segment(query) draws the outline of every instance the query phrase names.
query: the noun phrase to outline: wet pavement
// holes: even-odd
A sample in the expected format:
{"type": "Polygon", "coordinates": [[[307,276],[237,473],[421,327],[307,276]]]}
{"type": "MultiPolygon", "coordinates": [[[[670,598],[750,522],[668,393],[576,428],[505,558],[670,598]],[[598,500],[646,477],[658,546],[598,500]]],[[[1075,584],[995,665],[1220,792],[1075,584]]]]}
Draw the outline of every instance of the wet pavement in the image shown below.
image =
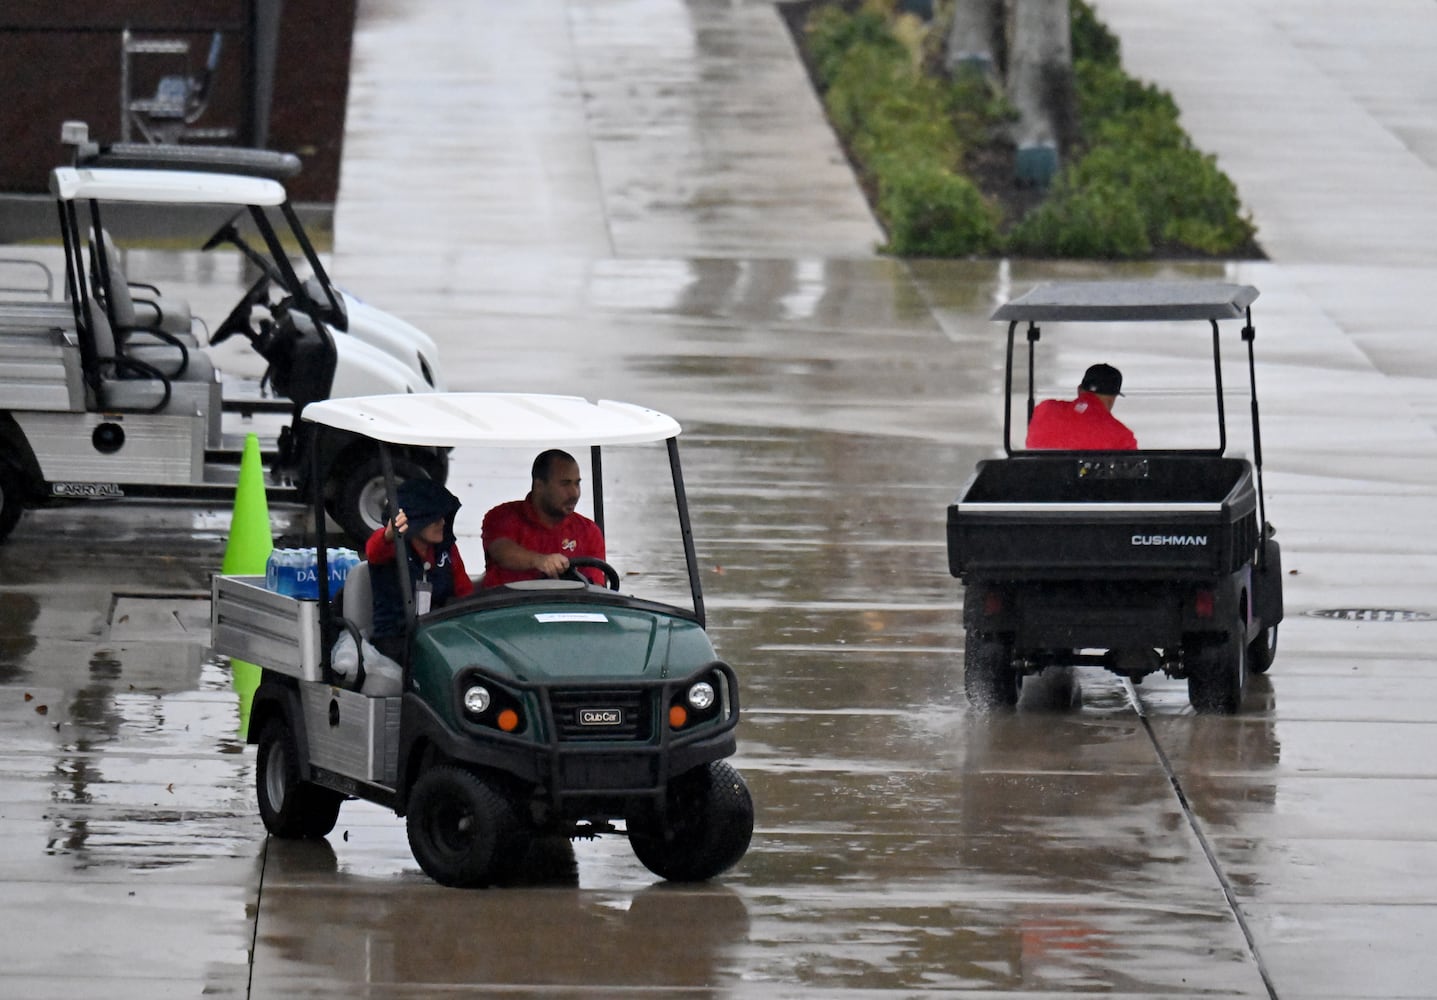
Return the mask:
{"type": "MultiPolygon", "coordinates": [[[[1270,263],[1147,265],[892,261],[872,253],[881,237],[828,132],[771,4],[659,0],[491,5],[362,2],[333,268],[340,282],[436,336],[452,388],[572,392],[638,401],[677,415],[711,627],[719,652],[742,672],[745,712],[737,760],[758,804],[754,846],[735,870],[703,887],[658,884],[619,838],[545,845],[513,888],[463,893],[431,884],[409,855],[402,821],[366,803],[348,803],[326,843],[267,840],[254,808],[254,751],[242,745],[226,666],[207,655],[207,584],[223,556],[228,510],[91,507],[28,514],[0,552],[0,910],[0,997],[51,997],[807,996],[1020,995],[1411,997],[1431,995],[1437,922],[1437,622],[1316,617],[1329,608],[1433,612],[1437,478],[1433,350],[1421,336],[1426,264],[1419,220],[1435,223],[1431,165],[1415,149],[1380,157],[1376,140],[1334,165],[1316,123],[1350,114],[1349,133],[1393,137],[1422,119],[1419,60],[1392,54],[1396,21],[1411,47],[1437,27],[1437,5],[1376,3],[1358,24],[1338,5],[1100,1],[1134,71],[1174,89],[1198,144],[1217,153],[1253,206],[1270,263]],[[1254,283],[1268,511],[1284,547],[1287,613],[1276,663],[1235,718],[1193,716],[1182,683],[1153,678],[1134,689],[1099,671],[1044,675],[1011,716],[974,714],[962,697],[959,587],[946,571],[944,508],[1001,434],[1001,351],[991,308],[1040,279],[1117,276],[1220,278],[1254,283]],[[1363,64],[1406,75],[1407,88],[1380,88],[1363,64]],[[1392,199],[1388,170],[1419,185],[1412,199],[1392,199]],[[1260,125],[1283,164],[1255,155],[1260,125]],[[1362,224],[1332,226],[1350,202],[1362,224]]],[[[241,275],[221,258],[154,252],[151,275],[200,303],[239,295],[241,275]]],[[[1186,355],[1148,343],[1123,355],[1132,424],[1162,419],[1161,379],[1186,355]]],[[[460,516],[461,542],[477,552],[477,520],[460,516]]],[[[302,523],[276,510],[275,533],[293,535],[302,523]]]]}

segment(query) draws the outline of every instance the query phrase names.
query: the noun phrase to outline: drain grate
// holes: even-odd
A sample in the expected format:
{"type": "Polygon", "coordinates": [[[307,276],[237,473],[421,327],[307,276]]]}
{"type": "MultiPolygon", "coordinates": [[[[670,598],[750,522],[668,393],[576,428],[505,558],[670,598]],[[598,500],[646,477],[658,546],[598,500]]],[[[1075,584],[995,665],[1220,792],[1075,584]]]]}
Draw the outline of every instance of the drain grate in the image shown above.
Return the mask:
{"type": "Polygon", "coordinates": [[[1399,609],[1361,608],[1315,610],[1307,612],[1308,616],[1336,620],[1363,622],[1413,622],[1433,620],[1434,616],[1431,612],[1399,609]]]}

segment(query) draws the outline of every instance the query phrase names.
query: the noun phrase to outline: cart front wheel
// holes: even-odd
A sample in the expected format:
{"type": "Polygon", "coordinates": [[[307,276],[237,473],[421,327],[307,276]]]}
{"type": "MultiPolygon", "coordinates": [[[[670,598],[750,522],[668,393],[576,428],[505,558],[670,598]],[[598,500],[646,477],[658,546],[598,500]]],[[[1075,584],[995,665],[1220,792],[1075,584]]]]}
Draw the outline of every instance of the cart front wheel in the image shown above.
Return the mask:
{"type": "Polygon", "coordinates": [[[412,854],[428,876],[443,885],[460,888],[487,886],[502,874],[506,864],[516,863],[525,845],[521,827],[509,799],[494,784],[474,772],[455,765],[439,765],[423,774],[412,789],[407,820],[407,832],[412,854]]]}
{"type": "MultiPolygon", "coordinates": [[[[364,544],[377,528],[383,525],[387,499],[387,492],[381,463],[378,457],[374,456],[360,463],[336,482],[329,508],[330,513],[356,547],[362,551],[364,544]]],[[[392,463],[397,483],[416,478],[434,478],[423,467],[408,459],[396,457],[392,463]]]]}
{"type": "Polygon", "coordinates": [[[634,818],[629,821],[629,841],[638,860],[654,874],[669,881],[696,882],[713,878],[736,864],[748,850],[752,835],[754,811],[751,795],[740,773],[725,761],[714,761],[685,773],[670,783],[665,811],[667,830],[654,818],[634,818]]]}
{"type": "Polygon", "coordinates": [[[341,794],[301,779],[296,741],[288,725],[281,718],[270,719],[262,730],[257,749],[257,795],[261,817],[269,833],[280,838],[322,838],[334,829],[343,799],[341,794]]]}
{"type": "Polygon", "coordinates": [[[964,681],[965,693],[971,705],[981,711],[1013,708],[1017,703],[1022,679],[1012,665],[1012,646],[1000,640],[986,639],[970,631],[965,642],[965,660],[964,681]]]}

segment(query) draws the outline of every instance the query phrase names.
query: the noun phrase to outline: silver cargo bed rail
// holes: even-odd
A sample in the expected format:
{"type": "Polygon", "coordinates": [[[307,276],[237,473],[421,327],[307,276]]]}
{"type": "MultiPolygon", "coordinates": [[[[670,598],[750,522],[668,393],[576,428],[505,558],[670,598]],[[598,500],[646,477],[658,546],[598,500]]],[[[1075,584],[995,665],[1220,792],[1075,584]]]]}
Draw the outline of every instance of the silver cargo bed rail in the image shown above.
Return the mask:
{"type": "Polygon", "coordinates": [[[306,681],[321,681],[321,657],[318,601],[299,599],[267,590],[263,576],[216,576],[212,583],[211,623],[213,648],[216,652],[306,681]]]}

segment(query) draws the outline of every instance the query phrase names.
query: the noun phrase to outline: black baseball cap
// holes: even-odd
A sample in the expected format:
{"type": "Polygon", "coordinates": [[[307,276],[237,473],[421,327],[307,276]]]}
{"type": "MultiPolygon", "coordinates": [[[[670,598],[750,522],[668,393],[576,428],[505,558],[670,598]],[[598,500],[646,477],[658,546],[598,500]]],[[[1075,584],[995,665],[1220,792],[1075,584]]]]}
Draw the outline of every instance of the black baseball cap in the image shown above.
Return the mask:
{"type": "Polygon", "coordinates": [[[1121,389],[1123,378],[1122,373],[1116,368],[1110,365],[1101,363],[1090,366],[1085,373],[1079,387],[1080,391],[1087,391],[1102,395],[1123,395],[1121,389]]]}

